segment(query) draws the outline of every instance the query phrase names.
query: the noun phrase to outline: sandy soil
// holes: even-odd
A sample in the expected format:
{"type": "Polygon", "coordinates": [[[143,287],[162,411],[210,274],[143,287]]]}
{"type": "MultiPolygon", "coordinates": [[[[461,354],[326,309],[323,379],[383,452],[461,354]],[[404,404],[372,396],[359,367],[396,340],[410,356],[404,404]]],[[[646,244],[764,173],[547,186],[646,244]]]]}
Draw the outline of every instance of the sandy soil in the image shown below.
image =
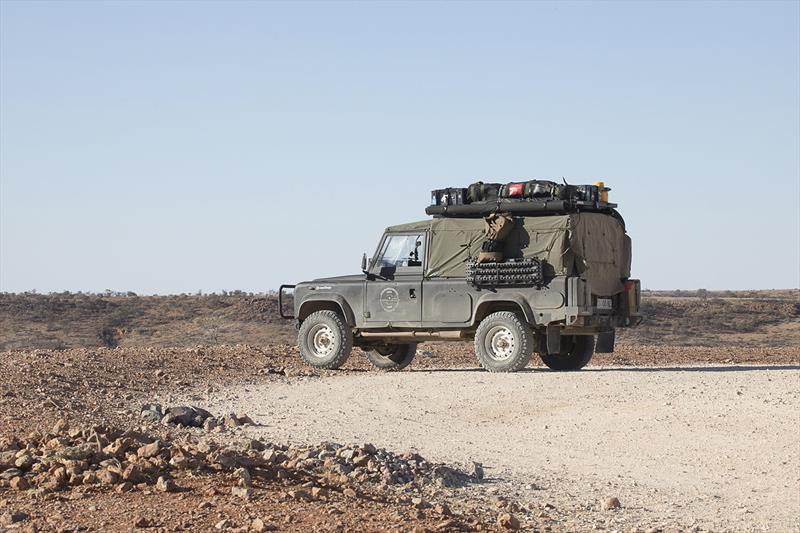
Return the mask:
{"type": "Polygon", "coordinates": [[[295,377],[259,385],[235,385],[210,394],[205,403],[212,411],[247,411],[261,427],[247,429],[255,435],[295,442],[321,441],[368,442],[398,450],[414,449],[433,460],[469,465],[474,461],[484,464],[487,482],[464,489],[468,498],[510,497],[530,508],[545,509],[538,516],[550,520],[555,528],[630,530],[634,528],[800,531],[800,365],[789,364],[776,366],[701,366],[638,368],[591,367],[579,373],[556,373],[535,369],[516,374],[492,374],[468,369],[424,370],[392,374],[354,373],[323,377],[295,377]],[[622,502],[621,510],[603,511],[602,501],[612,495],[622,502]]]}

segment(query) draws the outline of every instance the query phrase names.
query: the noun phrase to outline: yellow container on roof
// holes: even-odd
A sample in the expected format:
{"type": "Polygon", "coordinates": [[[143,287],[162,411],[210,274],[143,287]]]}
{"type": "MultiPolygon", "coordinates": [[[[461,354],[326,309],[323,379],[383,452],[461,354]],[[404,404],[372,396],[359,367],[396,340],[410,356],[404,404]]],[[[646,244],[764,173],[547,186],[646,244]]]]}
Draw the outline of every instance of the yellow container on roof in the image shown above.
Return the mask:
{"type": "Polygon", "coordinates": [[[608,203],[608,192],[612,189],[605,187],[604,181],[598,181],[593,184],[599,188],[599,197],[600,201],[604,203],[608,203]]]}

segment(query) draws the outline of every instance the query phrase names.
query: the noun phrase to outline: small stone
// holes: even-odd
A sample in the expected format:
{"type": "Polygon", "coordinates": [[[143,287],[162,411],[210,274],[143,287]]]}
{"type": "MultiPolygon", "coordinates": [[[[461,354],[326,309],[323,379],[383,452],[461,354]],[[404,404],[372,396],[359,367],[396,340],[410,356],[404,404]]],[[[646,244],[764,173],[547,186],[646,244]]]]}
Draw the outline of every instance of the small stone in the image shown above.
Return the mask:
{"type": "Polygon", "coordinates": [[[516,530],[520,528],[520,523],[518,519],[513,515],[509,513],[501,513],[498,517],[496,522],[498,527],[505,529],[516,530]]]}
{"type": "Polygon", "coordinates": [[[218,530],[222,530],[230,528],[233,524],[230,520],[226,519],[221,520],[215,524],[214,528],[218,530]]]}
{"type": "Polygon", "coordinates": [[[136,528],[146,528],[151,527],[151,522],[145,517],[141,516],[137,516],[134,520],[133,527],[136,528]]]}
{"type": "Polygon", "coordinates": [[[153,411],[149,410],[142,410],[139,417],[148,422],[155,423],[160,422],[162,415],[153,411]]]}
{"type": "Polygon", "coordinates": [[[142,481],[142,471],[140,466],[136,464],[129,464],[125,469],[122,474],[122,479],[131,483],[136,484],[142,481]]]}
{"type": "Polygon", "coordinates": [[[6,511],[0,518],[0,525],[6,526],[24,521],[30,516],[25,513],[20,511],[6,511]]]}
{"type": "Polygon", "coordinates": [[[178,488],[174,481],[170,479],[163,476],[160,476],[157,480],[155,487],[157,491],[170,493],[173,492],[177,492],[178,488]]]}
{"type": "Polygon", "coordinates": [[[265,450],[262,455],[263,460],[268,464],[273,464],[277,462],[279,457],[278,453],[274,450],[265,450]]]}
{"type": "Polygon", "coordinates": [[[444,503],[437,503],[434,508],[435,512],[444,516],[448,516],[452,514],[448,506],[444,503]]]}
{"type": "Polygon", "coordinates": [[[97,474],[97,478],[101,484],[112,485],[119,481],[119,475],[115,472],[108,469],[102,469],[97,474]]]}
{"type": "Polygon", "coordinates": [[[30,484],[26,478],[21,476],[17,476],[10,480],[10,486],[12,489],[21,491],[30,489],[30,484]]]}
{"type": "Polygon", "coordinates": [[[411,500],[412,505],[417,509],[423,509],[429,506],[428,505],[422,498],[418,497],[413,497],[411,500]]]}
{"type": "Polygon", "coordinates": [[[234,473],[238,478],[238,485],[245,487],[252,487],[252,479],[251,475],[247,469],[243,468],[238,468],[234,473]]]}
{"type": "Polygon", "coordinates": [[[482,464],[478,462],[472,462],[473,466],[472,477],[479,480],[483,480],[484,478],[484,470],[482,464]]]}
{"type": "Polygon", "coordinates": [[[241,499],[248,500],[252,497],[253,489],[249,487],[236,486],[231,488],[232,495],[241,499]]]}
{"type": "Polygon", "coordinates": [[[246,447],[249,449],[256,451],[262,451],[266,449],[266,447],[263,442],[260,441],[255,439],[250,439],[247,443],[246,447]]]}
{"type": "Polygon", "coordinates": [[[160,441],[155,441],[155,442],[145,445],[139,448],[137,452],[138,457],[143,458],[150,458],[154,457],[159,454],[161,445],[160,441]]]}
{"type": "Polygon", "coordinates": [[[239,420],[236,416],[235,414],[231,413],[224,417],[223,422],[224,425],[230,427],[237,427],[241,425],[240,421],[239,420]]]}
{"type": "Polygon", "coordinates": [[[317,487],[312,487],[311,492],[312,497],[316,499],[321,498],[327,498],[328,494],[328,492],[325,488],[317,487]]]}
{"type": "Polygon", "coordinates": [[[24,454],[17,458],[15,462],[15,466],[20,469],[25,470],[29,469],[36,461],[32,455],[28,454],[24,454]]]}
{"type": "Polygon", "coordinates": [[[308,501],[312,499],[310,494],[306,491],[301,489],[302,490],[289,490],[287,493],[290,497],[294,499],[308,501]]]}
{"type": "Polygon", "coordinates": [[[60,418],[50,432],[56,435],[59,435],[66,432],[69,428],[68,421],[64,418],[60,418]]]}
{"type": "Polygon", "coordinates": [[[133,488],[133,484],[131,482],[125,481],[117,486],[116,491],[120,493],[130,492],[133,488]]]}
{"type": "Polygon", "coordinates": [[[357,495],[356,491],[351,488],[347,487],[343,491],[344,496],[351,498],[355,498],[357,495]]]}
{"type": "Polygon", "coordinates": [[[0,452],[0,470],[2,470],[13,467],[16,459],[16,452],[13,450],[6,451],[0,452]]]}
{"type": "Polygon", "coordinates": [[[250,530],[256,532],[262,532],[266,531],[266,526],[263,520],[259,518],[256,518],[251,521],[250,528],[250,530]]]}
{"type": "Polygon", "coordinates": [[[621,504],[618,498],[614,497],[608,497],[603,501],[602,506],[603,510],[610,510],[620,508],[621,504]]]}

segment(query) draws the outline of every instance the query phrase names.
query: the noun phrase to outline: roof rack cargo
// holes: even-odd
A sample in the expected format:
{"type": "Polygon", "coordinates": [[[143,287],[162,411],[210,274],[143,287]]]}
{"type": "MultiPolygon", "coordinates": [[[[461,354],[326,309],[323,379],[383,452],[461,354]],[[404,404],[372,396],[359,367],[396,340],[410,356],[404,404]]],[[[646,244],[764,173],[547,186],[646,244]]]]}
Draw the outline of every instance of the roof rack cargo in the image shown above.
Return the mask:
{"type": "Polygon", "coordinates": [[[426,214],[441,217],[478,218],[492,213],[505,212],[520,215],[542,215],[572,213],[584,211],[611,213],[618,205],[608,202],[608,189],[602,181],[589,185],[579,185],[561,184],[546,180],[529,180],[521,182],[512,182],[505,184],[476,182],[465,188],[452,187],[433,190],[431,196],[431,205],[426,208],[426,214]]]}

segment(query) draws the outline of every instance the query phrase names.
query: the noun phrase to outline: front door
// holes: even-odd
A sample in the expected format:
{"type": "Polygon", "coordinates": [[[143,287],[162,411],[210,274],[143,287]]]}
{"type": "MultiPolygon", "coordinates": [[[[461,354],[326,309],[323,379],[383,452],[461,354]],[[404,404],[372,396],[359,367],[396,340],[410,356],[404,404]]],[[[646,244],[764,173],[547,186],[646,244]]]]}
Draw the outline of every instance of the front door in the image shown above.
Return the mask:
{"type": "Polygon", "coordinates": [[[373,326],[383,325],[397,327],[419,327],[422,317],[422,279],[425,254],[426,233],[387,234],[382,242],[377,255],[370,269],[371,279],[366,281],[365,300],[364,305],[366,322],[373,326]]]}

